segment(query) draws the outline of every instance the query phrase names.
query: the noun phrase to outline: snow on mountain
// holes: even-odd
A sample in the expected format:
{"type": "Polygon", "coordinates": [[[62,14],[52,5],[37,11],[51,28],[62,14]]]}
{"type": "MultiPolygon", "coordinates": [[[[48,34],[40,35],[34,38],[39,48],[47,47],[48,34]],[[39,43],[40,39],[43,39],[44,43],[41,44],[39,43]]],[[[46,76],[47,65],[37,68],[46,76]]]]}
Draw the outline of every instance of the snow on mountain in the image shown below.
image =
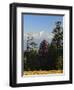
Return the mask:
{"type": "Polygon", "coordinates": [[[50,44],[54,36],[54,34],[52,33],[47,32],[43,31],[39,32],[34,32],[24,33],[24,51],[26,49],[27,39],[27,37],[32,38],[33,36],[33,40],[36,44],[37,42],[37,46],[38,48],[40,44],[43,40],[47,40],[49,44],[50,44]]]}

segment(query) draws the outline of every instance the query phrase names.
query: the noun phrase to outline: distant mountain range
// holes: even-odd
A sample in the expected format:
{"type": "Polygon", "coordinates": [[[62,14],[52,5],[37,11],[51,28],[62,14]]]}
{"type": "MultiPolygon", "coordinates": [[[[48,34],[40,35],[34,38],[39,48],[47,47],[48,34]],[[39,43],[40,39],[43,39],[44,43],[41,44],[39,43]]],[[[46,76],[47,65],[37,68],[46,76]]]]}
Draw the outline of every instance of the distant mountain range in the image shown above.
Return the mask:
{"type": "Polygon", "coordinates": [[[41,41],[46,40],[47,40],[49,44],[50,44],[54,36],[54,34],[52,33],[47,32],[43,31],[39,32],[34,32],[24,33],[24,50],[26,50],[27,40],[28,37],[31,38],[33,37],[33,40],[37,45],[38,48],[39,46],[41,42],[41,41]]]}

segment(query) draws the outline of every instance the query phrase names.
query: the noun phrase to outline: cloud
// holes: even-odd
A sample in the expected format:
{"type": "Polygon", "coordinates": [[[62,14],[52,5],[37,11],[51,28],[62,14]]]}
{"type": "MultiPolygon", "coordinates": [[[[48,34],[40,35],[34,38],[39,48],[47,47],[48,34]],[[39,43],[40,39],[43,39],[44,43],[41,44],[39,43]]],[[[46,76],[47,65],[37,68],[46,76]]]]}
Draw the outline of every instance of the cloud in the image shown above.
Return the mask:
{"type": "Polygon", "coordinates": [[[45,31],[41,31],[40,34],[40,38],[44,32],[45,31]]]}

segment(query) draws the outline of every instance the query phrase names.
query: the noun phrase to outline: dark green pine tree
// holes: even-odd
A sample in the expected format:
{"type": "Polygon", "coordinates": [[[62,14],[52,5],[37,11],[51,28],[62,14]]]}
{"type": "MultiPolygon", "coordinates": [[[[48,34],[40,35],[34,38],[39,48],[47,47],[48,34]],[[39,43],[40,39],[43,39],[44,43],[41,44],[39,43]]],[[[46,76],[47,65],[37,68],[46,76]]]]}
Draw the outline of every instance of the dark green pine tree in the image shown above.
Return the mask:
{"type": "Polygon", "coordinates": [[[39,57],[40,69],[43,70],[47,70],[48,66],[47,68],[48,64],[47,66],[48,56],[48,42],[45,40],[44,40],[40,43],[39,52],[39,57]]]}
{"type": "Polygon", "coordinates": [[[54,34],[54,37],[51,43],[51,46],[49,46],[53,49],[51,50],[50,50],[52,54],[52,57],[54,57],[53,60],[54,64],[52,65],[57,69],[63,69],[63,29],[61,21],[57,21],[55,25],[56,25],[52,33],[54,34]],[[56,53],[53,53],[54,52],[56,53]]]}
{"type": "Polygon", "coordinates": [[[56,27],[54,29],[52,33],[54,34],[54,37],[51,44],[57,47],[58,48],[62,48],[63,46],[63,29],[62,25],[60,21],[57,21],[56,23],[56,27]]]}

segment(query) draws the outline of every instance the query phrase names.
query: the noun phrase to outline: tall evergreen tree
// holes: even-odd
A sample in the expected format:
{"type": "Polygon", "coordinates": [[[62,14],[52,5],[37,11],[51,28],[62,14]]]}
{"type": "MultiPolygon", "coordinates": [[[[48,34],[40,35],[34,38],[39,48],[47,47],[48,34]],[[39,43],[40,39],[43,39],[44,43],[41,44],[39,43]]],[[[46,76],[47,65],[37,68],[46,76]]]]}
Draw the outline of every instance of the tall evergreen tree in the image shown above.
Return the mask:
{"type": "Polygon", "coordinates": [[[32,49],[36,48],[37,45],[34,41],[34,40],[33,36],[28,36],[27,39],[27,51],[34,50],[32,49]]]}
{"type": "Polygon", "coordinates": [[[62,48],[63,46],[63,28],[60,21],[57,21],[56,23],[56,27],[54,29],[52,33],[54,33],[54,37],[51,44],[57,47],[58,48],[62,48]]]}
{"type": "Polygon", "coordinates": [[[45,40],[44,40],[40,43],[39,52],[39,57],[40,69],[45,70],[47,70],[47,66],[48,56],[48,42],[45,40]]]}
{"type": "Polygon", "coordinates": [[[44,40],[40,43],[39,54],[39,55],[44,56],[46,56],[48,52],[48,42],[45,40],[44,40]]]}
{"type": "Polygon", "coordinates": [[[54,33],[54,37],[51,43],[50,50],[49,52],[51,53],[50,57],[51,55],[52,60],[54,63],[55,64],[52,63],[55,69],[63,69],[63,30],[62,23],[59,21],[57,21],[55,25],[56,25],[52,33],[54,33]],[[51,49],[52,47],[52,51],[51,49]],[[53,53],[54,52],[56,53],[53,53]],[[53,57],[54,57],[54,58],[53,59],[53,57]]]}

